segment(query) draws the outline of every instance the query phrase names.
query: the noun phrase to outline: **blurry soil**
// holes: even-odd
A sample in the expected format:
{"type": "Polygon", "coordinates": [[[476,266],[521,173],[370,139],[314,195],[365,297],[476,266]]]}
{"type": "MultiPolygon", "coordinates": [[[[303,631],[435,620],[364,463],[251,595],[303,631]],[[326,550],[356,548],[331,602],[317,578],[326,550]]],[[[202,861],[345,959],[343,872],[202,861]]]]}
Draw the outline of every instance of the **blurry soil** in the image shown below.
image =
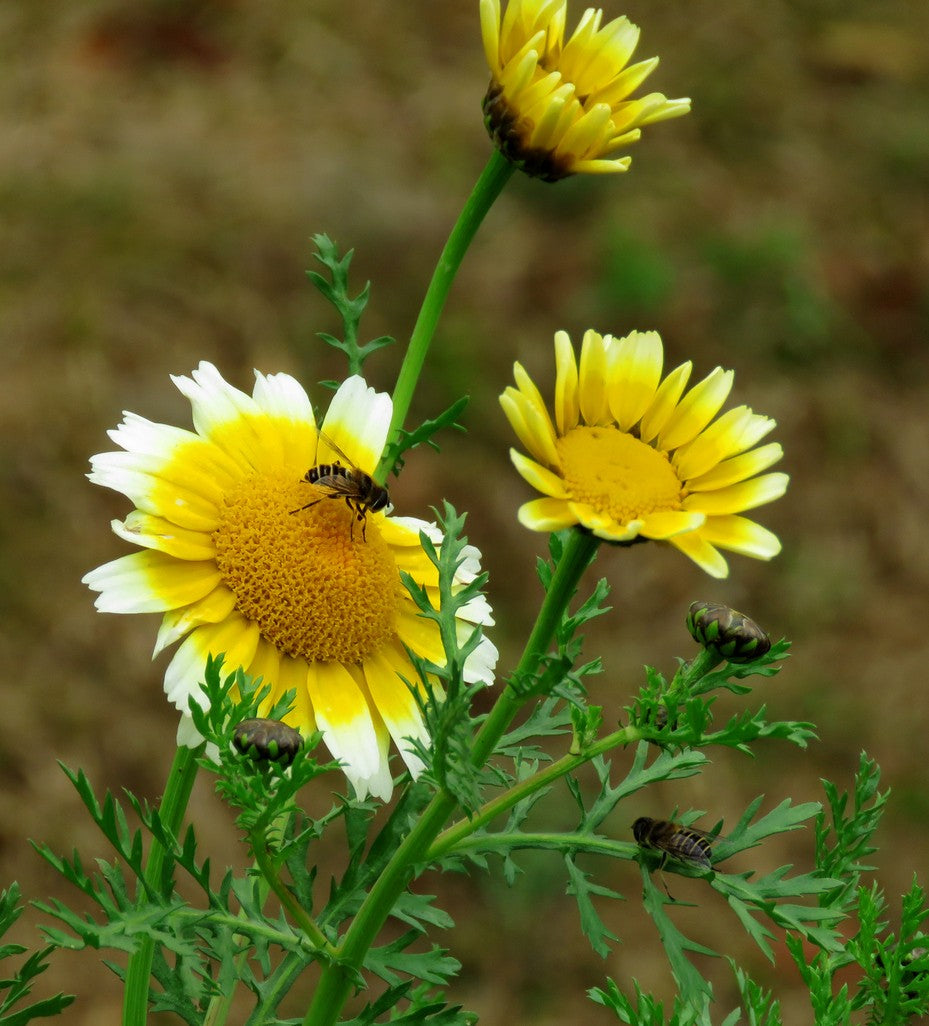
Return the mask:
{"type": "MultiPolygon", "coordinates": [[[[700,377],[719,364],[736,369],[736,399],[776,418],[792,483],[787,497],[757,516],[783,539],[784,553],[768,566],[733,556],[729,580],[715,583],[675,553],[653,545],[602,553],[595,569],[612,583],[615,612],[592,629],[588,651],[605,659],[593,698],[618,714],[648,663],[668,672],[693,650],[682,621],[690,600],[706,596],[739,607],[795,646],[782,675],[762,685],[772,716],[814,721],[822,740],[805,752],[763,745],[755,758],[716,752],[707,774],[640,801],[625,820],[694,805],[731,820],[754,795],[819,799],[821,776],[849,786],[862,749],[878,759],[893,796],[880,836],[879,877],[891,903],[927,865],[929,511],[929,5],[901,0],[784,0],[656,5],[637,0],[622,10],[644,29],[640,56],[662,56],[648,87],[694,99],[690,117],[647,129],[627,175],[546,185],[516,178],[485,223],[454,287],[413,416],[431,416],[468,392],[467,434],[448,434],[441,453],[415,453],[391,494],[399,513],[424,516],[445,497],[469,513],[469,536],[485,553],[503,671],[512,665],[540,598],[533,566],[546,541],[519,528],[514,511],[530,495],[507,461],[512,438],[496,401],[517,358],[550,391],[553,331],[660,329],[669,367],[691,358],[700,377]]],[[[317,231],[354,250],[353,280],[374,282],[363,333],[407,337],[443,239],[490,151],[478,108],[487,81],[475,0],[327,0],[249,4],[228,0],[85,0],[81,3],[7,4],[1,9],[0,300],[5,399],[0,410],[0,651],[7,669],[0,753],[0,876],[39,900],[70,895],[30,849],[28,837],[92,858],[105,853],[55,760],[84,768],[97,786],[157,799],[173,752],[175,719],[160,690],[165,660],[149,661],[155,618],[99,616],[80,576],[128,550],[107,528],[128,504],[85,481],[88,456],[112,448],[105,434],[128,409],[157,421],[189,425],[189,408],[168,379],[210,359],[237,386],[250,390],[253,370],[295,372],[325,404],[318,381],[343,376],[344,366],[315,336],[340,327],[305,277],[317,231]]],[[[510,891],[499,878],[432,880],[460,926],[445,941],[464,965],[452,998],[481,1013],[483,1024],[608,1021],[583,995],[608,975],[671,995],[668,970],[628,866],[607,869],[604,881],[630,898],[607,915],[623,942],[605,962],[588,951],[558,865],[527,859],[531,871],[510,891]]],[[[93,953],[58,955],[41,987],[80,993],[65,1021],[85,1025],[119,1021],[119,985],[93,953]]],[[[723,907],[692,922],[699,940],[738,956],[783,998],[786,1022],[812,1021],[789,965],[767,966],[723,907]]],[[[230,813],[199,789],[192,804],[205,847],[238,861],[230,813]]],[[[758,856],[758,869],[811,860],[809,832],[758,856]]],[[[370,382],[389,391],[401,356],[399,346],[370,360],[370,382]]],[[[735,1003],[727,968],[715,970],[722,1017],[735,1003]]],[[[39,914],[28,912],[18,934],[34,944],[39,914]]],[[[705,902],[699,888],[675,896],[705,902]]]]}

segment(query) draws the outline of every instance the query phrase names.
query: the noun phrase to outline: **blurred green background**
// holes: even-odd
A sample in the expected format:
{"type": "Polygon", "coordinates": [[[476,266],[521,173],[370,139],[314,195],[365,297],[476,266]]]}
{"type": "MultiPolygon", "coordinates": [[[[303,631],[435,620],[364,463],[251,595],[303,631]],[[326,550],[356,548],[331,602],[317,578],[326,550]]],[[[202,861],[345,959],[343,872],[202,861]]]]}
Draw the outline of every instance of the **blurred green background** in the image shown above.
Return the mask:
{"type": "MultiPolygon", "coordinates": [[[[518,358],[550,394],[553,331],[660,329],[669,367],[692,358],[701,377],[718,364],[736,369],[735,399],[776,418],[792,483],[787,497],[757,516],[782,537],[785,552],[769,566],[734,556],[729,580],[715,583],[675,552],[654,546],[602,552],[595,569],[612,583],[615,612],[591,631],[589,651],[605,658],[594,696],[617,716],[647,662],[667,671],[694,650],[682,621],[693,598],[725,600],[796,643],[789,664],[762,692],[773,715],[816,722],[823,740],[806,753],[762,746],[754,759],[718,751],[707,774],[631,802],[611,827],[624,837],[636,815],[666,816],[676,804],[732,819],[754,795],[818,799],[822,775],[849,786],[862,748],[878,759],[895,794],[882,829],[879,877],[893,901],[927,865],[929,511],[929,4],[922,0],[765,0],[654,4],[635,0],[606,7],[607,18],[626,12],[644,31],[638,56],[662,56],[648,87],[694,99],[690,117],[647,129],[628,175],[547,185],[515,178],[481,230],[451,296],[413,414],[427,417],[469,392],[468,434],[446,436],[442,454],[415,453],[391,494],[399,513],[423,516],[444,497],[470,512],[469,536],[486,554],[503,671],[512,666],[540,598],[532,564],[547,541],[516,526],[515,508],[531,496],[506,459],[512,439],[496,400],[518,358]]],[[[316,231],[355,249],[355,282],[374,281],[364,334],[407,336],[443,240],[489,152],[478,108],[487,82],[475,0],[264,0],[85,0],[77,3],[16,1],[0,5],[0,225],[0,333],[3,357],[0,589],[5,728],[0,735],[0,876],[40,899],[62,891],[25,839],[105,855],[55,760],[84,767],[97,785],[157,798],[172,754],[176,719],[160,692],[165,659],[150,662],[156,618],[99,616],[79,577],[127,550],[106,525],[129,510],[124,498],[90,486],[82,475],[124,410],[188,426],[190,409],[168,380],[208,358],[237,386],[250,390],[253,370],[294,372],[326,403],[317,381],[343,375],[338,357],[314,338],[340,326],[304,277],[316,231]]],[[[527,874],[512,892],[498,879],[432,879],[460,924],[446,942],[465,965],[453,995],[490,1025],[609,1021],[582,994],[608,975],[671,995],[668,972],[630,865],[589,867],[629,898],[604,913],[624,941],[604,963],[585,946],[557,864],[526,857],[527,874]]],[[[790,966],[767,967],[715,893],[675,879],[675,896],[704,907],[680,916],[700,940],[737,955],[784,999],[786,1022],[811,1021],[790,966]]],[[[118,1022],[119,986],[92,954],[59,956],[42,987],[80,991],[68,1023],[118,1022]]],[[[192,804],[206,843],[240,864],[229,814],[201,787],[192,804]]],[[[799,833],[734,869],[810,863],[811,836],[799,833]]],[[[368,363],[371,383],[390,390],[401,353],[398,346],[368,363]]],[[[722,1016],[733,1004],[728,971],[712,964],[722,1016]]],[[[34,940],[34,914],[18,934],[34,940]]]]}

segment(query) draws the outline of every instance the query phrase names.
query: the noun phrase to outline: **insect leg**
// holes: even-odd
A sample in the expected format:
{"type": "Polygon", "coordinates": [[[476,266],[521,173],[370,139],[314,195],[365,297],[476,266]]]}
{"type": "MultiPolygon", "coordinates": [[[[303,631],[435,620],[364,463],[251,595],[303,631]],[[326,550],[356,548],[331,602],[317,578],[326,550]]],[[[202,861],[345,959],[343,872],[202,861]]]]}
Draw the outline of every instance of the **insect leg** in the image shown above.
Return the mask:
{"type": "MultiPolygon", "coordinates": [[[[301,512],[305,510],[314,506],[322,500],[322,498],[312,501],[296,509],[289,511],[291,515],[301,512]]],[[[324,496],[323,498],[330,497],[328,496],[324,496]]]]}
{"type": "Polygon", "coordinates": [[[668,852],[663,852],[657,869],[663,886],[667,895],[671,901],[675,901],[675,900],[668,887],[663,871],[668,859],[668,852]]]}

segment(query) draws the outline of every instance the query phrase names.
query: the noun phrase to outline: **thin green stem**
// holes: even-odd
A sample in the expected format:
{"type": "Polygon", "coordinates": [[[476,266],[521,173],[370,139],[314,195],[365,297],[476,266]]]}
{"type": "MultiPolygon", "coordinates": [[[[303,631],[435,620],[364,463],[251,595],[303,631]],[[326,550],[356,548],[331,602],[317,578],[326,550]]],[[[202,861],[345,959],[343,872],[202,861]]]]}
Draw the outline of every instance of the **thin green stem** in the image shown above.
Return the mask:
{"type": "MultiPolygon", "coordinates": [[[[428,350],[446,299],[463,258],[485,216],[513,173],[515,167],[495,149],[455,224],[441,253],[415,323],[393,393],[393,408],[389,436],[391,442],[396,442],[406,419],[428,350]]],[[[382,485],[393,468],[392,446],[389,445],[374,475],[376,481],[382,485]]]]}
{"type": "Polygon", "coordinates": [[[517,832],[510,834],[505,832],[465,839],[456,845],[456,851],[478,850],[483,853],[496,851],[507,852],[520,849],[547,850],[559,852],[585,853],[635,861],[641,850],[636,842],[623,842],[606,837],[580,833],[538,832],[517,832]]]}
{"type": "MultiPolygon", "coordinates": [[[[430,850],[437,836],[456,806],[455,800],[445,792],[436,795],[388,863],[362,904],[338,951],[338,960],[325,967],[304,1021],[304,1026],[331,1026],[337,1019],[365,957],[400,894],[415,874],[417,867],[428,861],[430,850]]],[[[585,532],[576,530],[569,535],[536,621],[514,675],[519,680],[534,673],[549,647],[566,608],[574,594],[581,576],[594,557],[599,541],[585,532]]],[[[472,762],[479,767],[486,762],[518,711],[531,697],[507,687],[501,694],[477,735],[472,750],[472,762]]],[[[586,756],[567,758],[583,761],[586,756]]]]}
{"type": "Polygon", "coordinates": [[[277,870],[265,847],[265,839],[263,835],[252,839],[255,862],[268,886],[291,915],[297,925],[303,932],[312,945],[328,955],[334,954],[332,946],[318,926],[297,901],[281,880],[277,870]]]}
{"type": "MultiPolygon", "coordinates": [[[[160,808],[160,818],[166,829],[176,836],[184,817],[198,769],[197,758],[200,750],[178,745],[168,777],[160,808]]],[[[154,941],[146,936],[130,958],[126,975],[123,1010],[123,1026],[144,1026],[147,1020],[149,991],[154,950],[154,941]]],[[[160,889],[166,854],[161,844],[154,840],[145,871],[145,883],[153,890],[160,889]]]]}
{"type": "Polygon", "coordinates": [[[439,835],[427,852],[426,859],[431,862],[445,854],[481,827],[534,793],[570,773],[586,762],[614,748],[636,742],[641,739],[641,731],[635,727],[625,727],[608,735],[591,745],[581,754],[567,755],[518,783],[504,793],[486,804],[471,817],[454,824],[439,835]]]}
{"type": "MultiPolygon", "coordinates": [[[[595,556],[600,540],[580,528],[570,532],[536,621],[513,676],[518,681],[534,673],[550,645],[562,616],[575,592],[580,578],[595,556]]],[[[526,698],[509,685],[494,705],[476,737],[472,753],[472,761],[479,766],[486,762],[526,698]]]]}

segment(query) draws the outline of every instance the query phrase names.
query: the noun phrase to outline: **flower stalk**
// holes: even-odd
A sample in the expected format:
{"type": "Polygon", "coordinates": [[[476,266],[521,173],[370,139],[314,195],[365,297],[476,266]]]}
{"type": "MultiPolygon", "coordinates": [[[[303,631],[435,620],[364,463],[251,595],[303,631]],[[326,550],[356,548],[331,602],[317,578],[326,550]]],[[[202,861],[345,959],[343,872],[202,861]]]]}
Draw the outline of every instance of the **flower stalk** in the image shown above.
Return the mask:
{"type": "MultiPolygon", "coordinates": [[[[450,289],[464,256],[484,218],[515,170],[514,166],[495,150],[488,161],[463,208],[441,253],[415,323],[398,376],[393,395],[393,410],[388,440],[396,441],[404,424],[440,316],[450,289]]],[[[378,483],[384,484],[392,468],[388,454],[381,462],[373,476],[378,483]]],[[[389,445],[385,451],[389,454],[392,450],[389,445]]]]}
{"type": "MultiPolygon", "coordinates": [[[[160,809],[160,818],[167,831],[176,836],[184,817],[197,773],[200,750],[178,745],[170,769],[160,809]]],[[[147,1022],[149,989],[154,951],[154,939],[146,936],[131,957],[128,965],[125,983],[123,1013],[123,1026],[143,1026],[147,1022]]],[[[145,871],[145,884],[152,889],[157,889],[160,885],[166,854],[164,847],[155,839],[145,871]]]]}
{"type": "MultiPolygon", "coordinates": [[[[417,866],[429,861],[434,842],[456,807],[455,800],[443,791],[436,795],[398,849],[372,888],[347,932],[333,962],[325,967],[304,1020],[304,1026],[333,1026],[348,996],[356,973],[400,894],[414,876],[417,866]]],[[[531,633],[513,676],[529,676],[538,669],[582,575],[595,556],[599,541],[587,532],[576,529],[569,536],[531,633]]],[[[503,690],[476,737],[472,752],[472,761],[477,768],[487,761],[519,710],[531,698],[508,686],[503,690]]],[[[573,767],[591,756],[587,753],[578,757],[567,757],[573,767]]],[[[621,741],[611,739],[608,748],[621,741]]]]}

